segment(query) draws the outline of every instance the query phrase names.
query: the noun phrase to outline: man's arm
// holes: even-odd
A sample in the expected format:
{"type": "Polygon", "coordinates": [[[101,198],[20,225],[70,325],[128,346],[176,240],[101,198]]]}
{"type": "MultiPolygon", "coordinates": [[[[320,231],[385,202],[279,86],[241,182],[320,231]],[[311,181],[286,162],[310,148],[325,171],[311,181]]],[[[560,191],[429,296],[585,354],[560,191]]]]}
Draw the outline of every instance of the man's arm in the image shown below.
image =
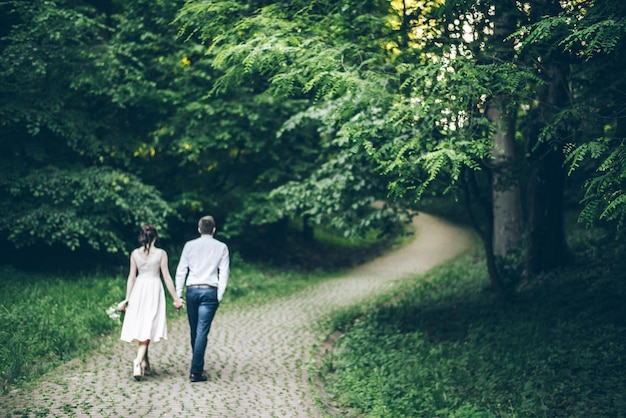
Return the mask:
{"type": "Polygon", "coordinates": [[[221,301],[224,294],[228,283],[229,275],[229,267],[230,263],[229,252],[228,247],[225,245],[220,259],[218,271],[218,295],[217,293],[218,302],[222,302],[221,301]]]}

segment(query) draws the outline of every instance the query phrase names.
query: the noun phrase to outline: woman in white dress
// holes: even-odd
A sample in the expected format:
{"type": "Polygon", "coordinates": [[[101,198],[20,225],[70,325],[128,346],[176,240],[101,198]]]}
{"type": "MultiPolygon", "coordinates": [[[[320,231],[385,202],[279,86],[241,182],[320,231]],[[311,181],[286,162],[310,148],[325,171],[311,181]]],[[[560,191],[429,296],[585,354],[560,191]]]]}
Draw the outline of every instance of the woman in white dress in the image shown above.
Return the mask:
{"type": "Polygon", "coordinates": [[[150,341],[159,341],[167,338],[165,295],[161,280],[162,276],[168,290],[174,301],[174,306],[178,309],[184,305],[184,301],[178,297],[168,268],[168,261],[167,252],[154,246],[158,236],[156,228],[152,225],[143,225],[139,235],[139,242],[143,245],[131,252],[130,259],[130,268],[127,283],[126,299],[118,304],[118,309],[125,312],[121,335],[121,340],[128,342],[138,342],[137,356],[133,362],[133,377],[139,381],[144,374],[150,374],[150,367],[147,354],[150,341]]]}

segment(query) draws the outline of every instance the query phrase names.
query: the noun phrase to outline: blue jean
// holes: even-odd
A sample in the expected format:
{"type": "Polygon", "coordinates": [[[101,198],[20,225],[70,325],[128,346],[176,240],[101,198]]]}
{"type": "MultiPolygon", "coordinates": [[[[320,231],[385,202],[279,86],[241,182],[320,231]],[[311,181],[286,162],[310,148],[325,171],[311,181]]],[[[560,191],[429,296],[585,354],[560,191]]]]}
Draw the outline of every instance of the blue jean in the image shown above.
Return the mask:
{"type": "Polygon", "coordinates": [[[197,374],[202,374],[204,367],[204,360],[208,336],[212,322],[219,305],[217,298],[217,290],[212,288],[193,288],[189,287],[186,292],[186,300],[188,319],[190,327],[192,352],[192,359],[190,373],[197,374]]]}

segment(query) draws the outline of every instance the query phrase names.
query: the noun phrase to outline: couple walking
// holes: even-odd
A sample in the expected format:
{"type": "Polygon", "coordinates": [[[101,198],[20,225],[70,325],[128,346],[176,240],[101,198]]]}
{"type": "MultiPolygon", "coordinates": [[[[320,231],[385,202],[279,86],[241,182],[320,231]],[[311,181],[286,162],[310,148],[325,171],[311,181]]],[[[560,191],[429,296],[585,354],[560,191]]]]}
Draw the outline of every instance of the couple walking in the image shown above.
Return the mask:
{"type": "Polygon", "coordinates": [[[139,342],[137,356],[133,362],[133,375],[136,380],[151,373],[148,352],[149,342],[167,339],[165,296],[161,280],[162,276],[168,290],[174,300],[174,308],[179,309],[186,305],[190,330],[192,354],[189,378],[191,382],[199,382],[208,380],[204,374],[204,359],[210,327],[228,283],[230,258],[227,245],[214,238],[216,227],[213,216],[203,216],[198,223],[198,230],[200,237],[185,243],[176,272],[175,287],[169,272],[167,252],[154,246],[158,237],[156,228],[152,225],[143,225],[139,235],[140,247],[132,251],[130,258],[130,268],[127,284],[126,299],[118,304],[118,310],[126,311],[120,339],[127,342],[139,342]],[[185,289],[186,301],[182,298],[185,289]]]}

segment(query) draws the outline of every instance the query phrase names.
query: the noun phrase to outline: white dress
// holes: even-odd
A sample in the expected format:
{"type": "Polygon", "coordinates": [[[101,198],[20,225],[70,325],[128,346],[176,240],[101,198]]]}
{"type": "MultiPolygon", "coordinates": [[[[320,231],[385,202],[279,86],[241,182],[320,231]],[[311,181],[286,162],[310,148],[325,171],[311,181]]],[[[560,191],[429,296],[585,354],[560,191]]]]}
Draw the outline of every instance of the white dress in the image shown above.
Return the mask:
{"type": "Polygon", "coordinates": [[[164,251],[153,247],[147,257],[137,248],[131,254],[137,265],[138,273],[126,309],[121,335],[121,340],[129,342],[136,341],[140,342],[148,340],[152,342],[167,338],[165,294],[160,275],[160,263],[164,251]]]}

